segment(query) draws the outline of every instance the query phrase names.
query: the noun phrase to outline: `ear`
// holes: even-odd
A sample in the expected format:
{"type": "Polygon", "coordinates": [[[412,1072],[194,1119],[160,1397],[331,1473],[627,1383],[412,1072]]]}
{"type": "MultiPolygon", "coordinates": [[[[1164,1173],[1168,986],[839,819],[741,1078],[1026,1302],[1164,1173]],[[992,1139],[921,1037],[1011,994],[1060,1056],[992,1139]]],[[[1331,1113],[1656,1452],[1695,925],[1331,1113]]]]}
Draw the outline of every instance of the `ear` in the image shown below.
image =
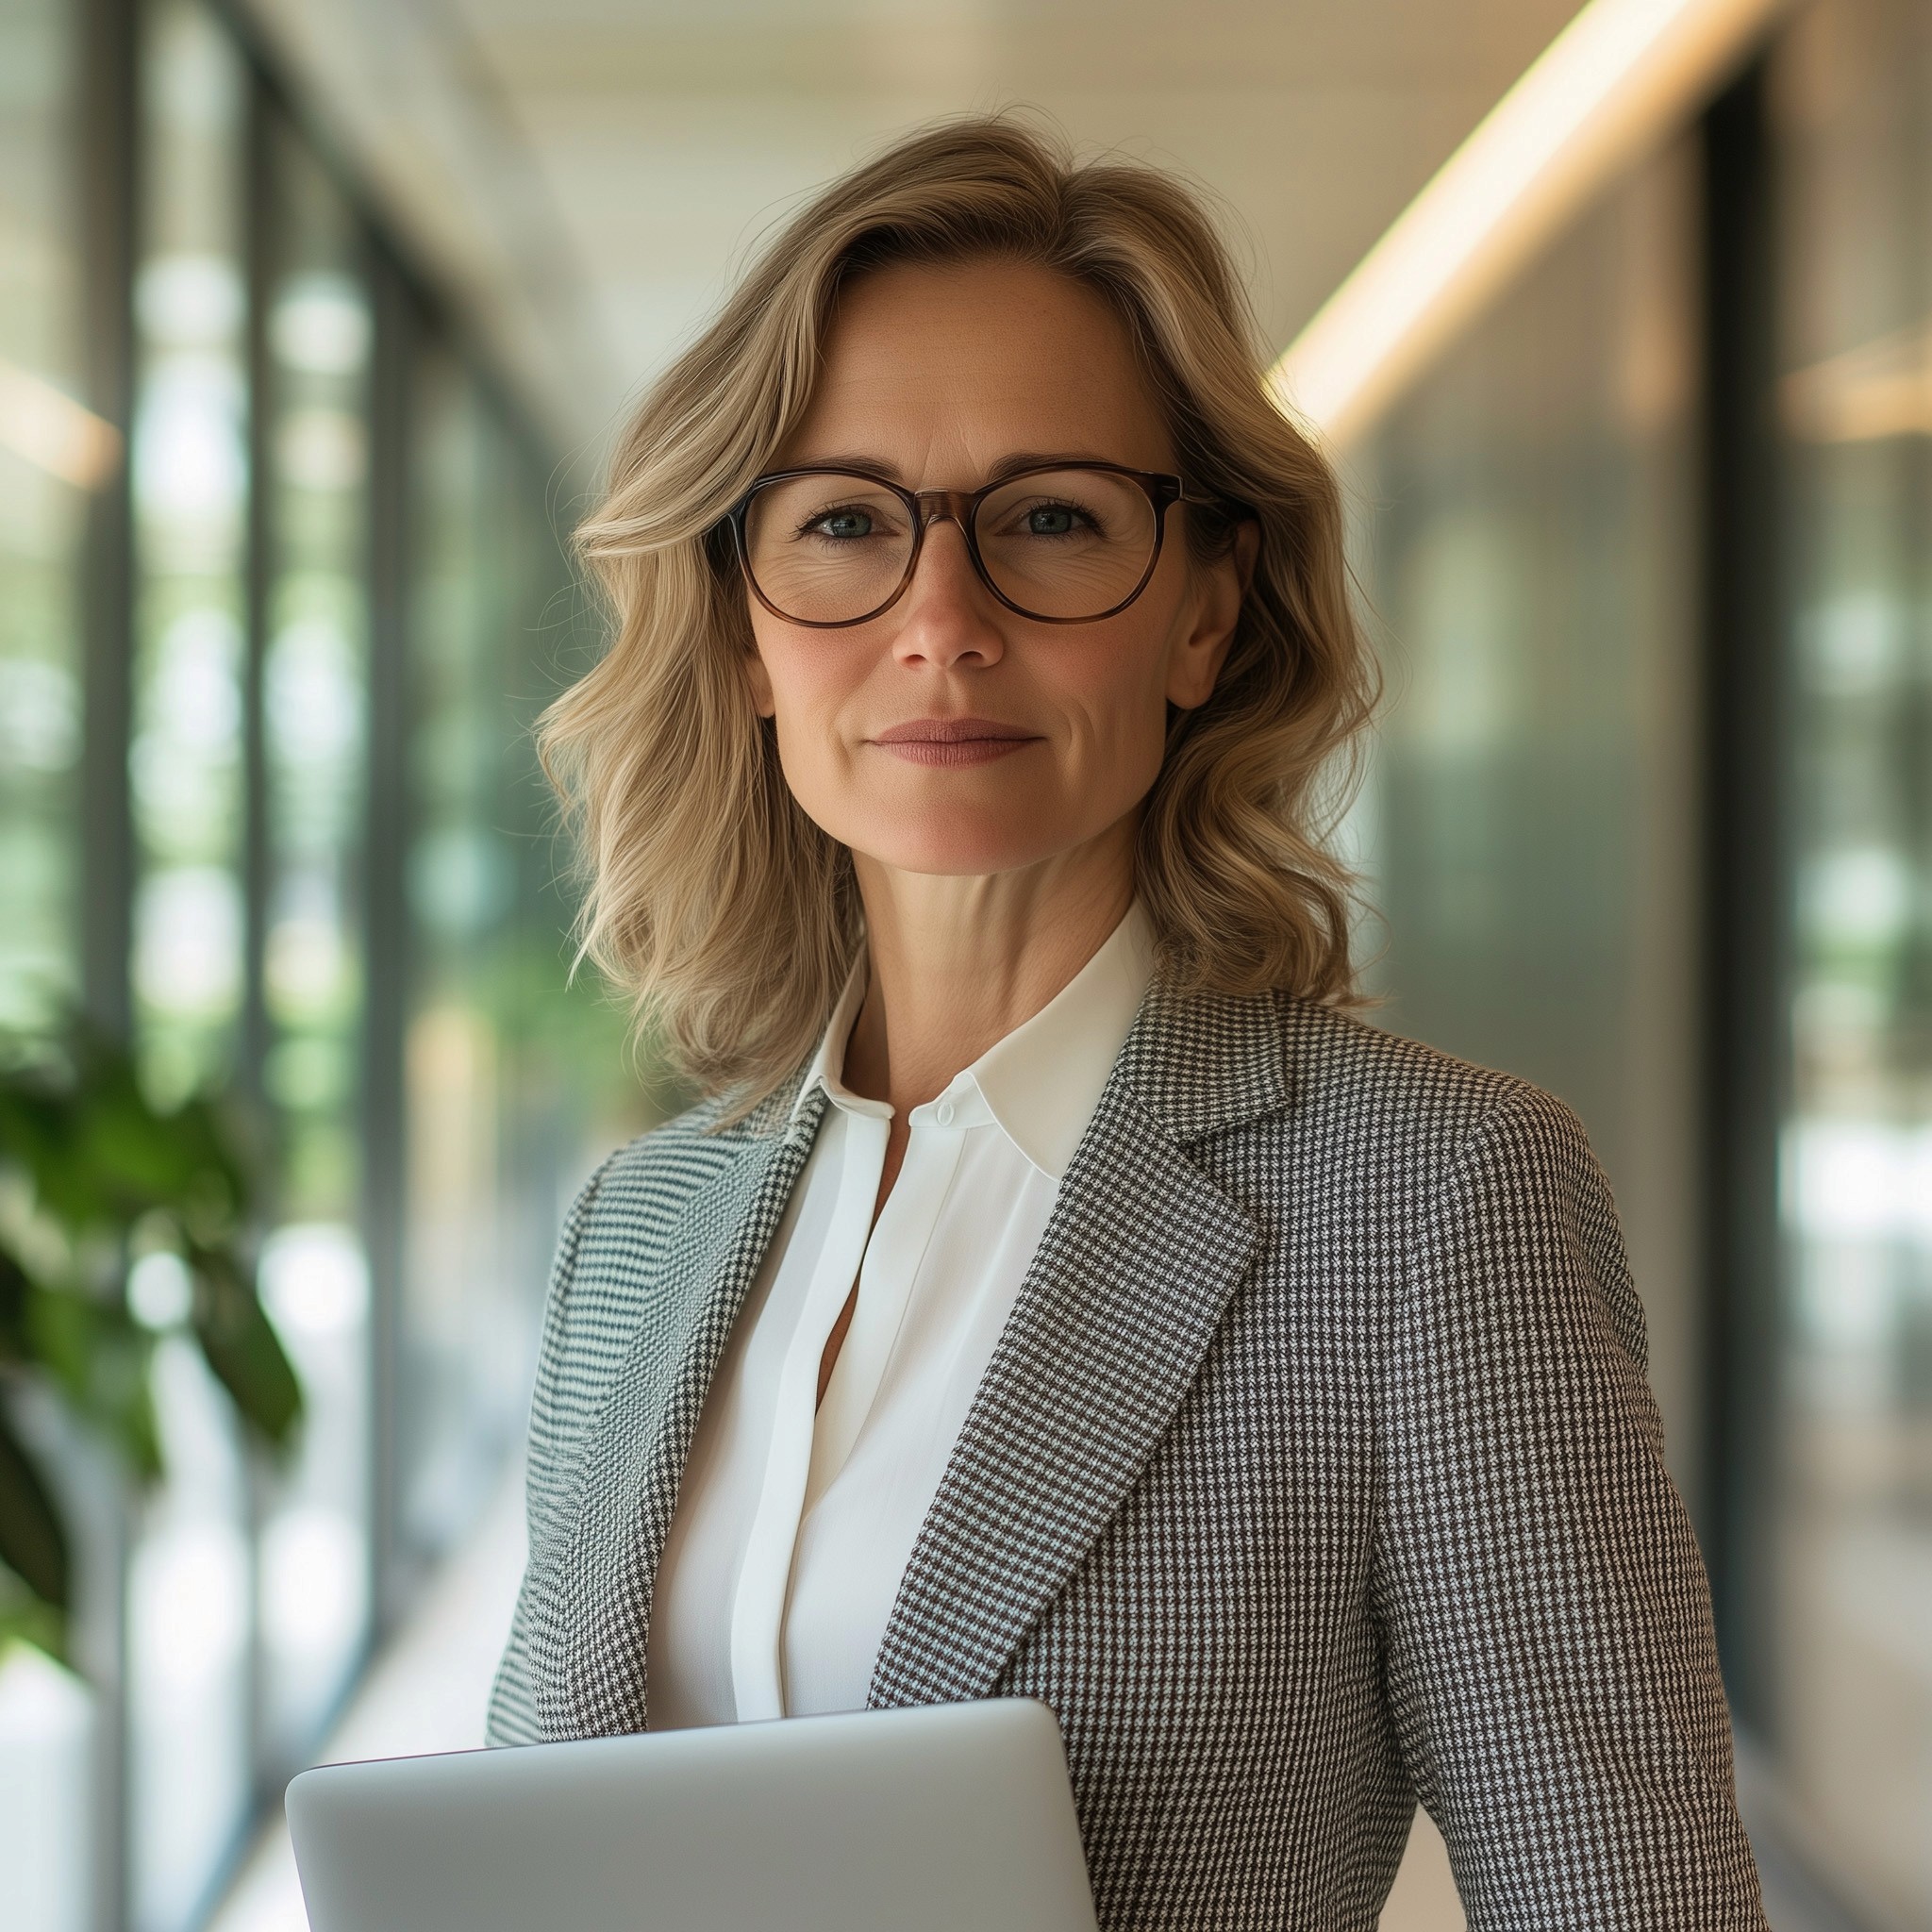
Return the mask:
{"type": "Polygon", "coordinates": [[[1195,568],[1195,602],[1189,629],[1174,647],[1169,663],[1166,697],[1177,708],[1191,709],[1203,705],[1212,693],[1252,581],[1258,554],[1259,524],[1249,518],[1237,525],[1231,545],[1221,557],[1195,568]]]}
{"type": "Polygon", "coordinates": [[[766,719],[775,716],[775,700],[768,670],[755,645],[746,652],[742,660],[743,675],[757,715],[766,719]]]}

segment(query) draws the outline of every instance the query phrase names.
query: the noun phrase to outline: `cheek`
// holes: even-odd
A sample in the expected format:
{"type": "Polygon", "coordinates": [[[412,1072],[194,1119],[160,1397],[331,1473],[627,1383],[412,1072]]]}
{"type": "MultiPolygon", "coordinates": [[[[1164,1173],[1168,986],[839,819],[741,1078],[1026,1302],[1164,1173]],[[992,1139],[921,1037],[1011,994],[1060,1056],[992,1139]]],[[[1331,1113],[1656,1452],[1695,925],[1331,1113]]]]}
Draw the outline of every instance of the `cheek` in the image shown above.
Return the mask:
{"type": "Polygon", "coordinates": [[[1060,708],[1074,727],[1072,750],[1091,782],[1109,790],[1137,785],[1136,798],[1151,785],[1164,750],[1167,716],[1165,661],[1161,638],[1141,636],[1131,638],[1101,638],[1069,644],[1043,664],[1060,708]]]}
{"type": "Polygon", "coordinates": [[[775,726],[783,771],[801,803],[812,812],[815,799],[849,767],[840,723],[866,680],[873,656],[840,648],[844,640],[813,633],[768,635],[758,632],[759,675],[753,675],[754,691],[762,684],[775,726]]]}

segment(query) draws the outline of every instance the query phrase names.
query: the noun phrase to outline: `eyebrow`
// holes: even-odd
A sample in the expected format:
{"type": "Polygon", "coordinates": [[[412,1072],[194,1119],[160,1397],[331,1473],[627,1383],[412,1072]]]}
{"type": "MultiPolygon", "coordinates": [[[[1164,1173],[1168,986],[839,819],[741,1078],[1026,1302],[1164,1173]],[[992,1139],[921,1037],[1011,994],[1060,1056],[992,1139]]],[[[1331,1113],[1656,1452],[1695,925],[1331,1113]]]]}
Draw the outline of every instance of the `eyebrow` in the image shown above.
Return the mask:
{"type": "MultiPolygon", "coordinates": [[[[997,483],[1015,474],[1041,468],[1112,462],[1119,460],[1092,451],[1014,451],[993,462],[984,480],[986,484],[997,483]]],[[[870,472],[910,488],[897,465],[878,455],[858,451],[842,451],[818,456],[783,467],[820,470],[870,472]]]]}

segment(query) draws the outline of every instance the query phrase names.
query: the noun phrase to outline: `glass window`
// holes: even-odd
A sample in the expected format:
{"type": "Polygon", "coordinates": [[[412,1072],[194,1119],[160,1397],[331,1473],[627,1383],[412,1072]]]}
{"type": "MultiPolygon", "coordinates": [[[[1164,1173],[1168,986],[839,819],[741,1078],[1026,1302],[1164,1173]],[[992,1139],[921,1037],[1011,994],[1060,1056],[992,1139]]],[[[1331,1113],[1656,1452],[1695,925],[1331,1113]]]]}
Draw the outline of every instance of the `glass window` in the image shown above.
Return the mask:
{"type": "Polygon", "coordinates": [[[119,457],[111,433],[82,408],[76,214],[70,158],[78,148],[71,120],[75,55],[71,9],[59,0],[16,0],[0,11],[0,1026],[38,1026],[79,991],[78,848],[82,692],[77,562],[89,490],[119,457]]]}
{"type": "Polygon", "coordinates": [[[213,19],[188,0],[157,0],[148,22],[144,231],[148,241],[134,290],[141,365],[133,452],[138,559],[134,733],[130,759],[140,874],[135,926],[135,986],[145,1072],[158,1096],[178,1095],[233,1071],[243,980],[242,823],[243,554],[247,498],[247,414],[241,135],[244,77],[236,53],[213,19]]]}
{"type": "Polygon", "coordinates": [[[1781,407],[1790,517],[1791,971],[1794,975],[1789,1110],[1781,1139],[1780,1210],[1787,1266],[1777,1311],[1778,1465],[1771,1490],[1775,1600],[1753,1606],[1773,1658],[1767,1738],[1800,1830],[1838,1888],[1876,1924],[1932,1924],[1932,17],[1897,0],[1823,0],[1800,16],[1777,55],[1773,87],[1782,201],[1781,407]]]}
{"type": "Polygon", "coordinates": [[[1676,151],[1641,171],[1570,231],[1438,366],[1384,426],[1360,481],[1369,501],[1365,582],[1387,641],[1388,710],[1362,825],[1387,930],[1366,933],[1392,1028],[1537,1081],[1577,1109],[1613,1181],[1652,1328],[1652,1374],[1681,1474],[1696,1450],[1694,1230],[1690,1179],[1696,1105],[1694,897],[1694,696],[1696,673],[1694,166],[1676,151]]]}
{"type": "MultiPolygon", "coordinates": [[[[351,196],[288,120],[209,0],[150,0],[102,14],[104,59],[138,57],[137,259],[121,297],[135,327],[128,776],[135,862],[129,970],[141,1076],[161,1105],[213,1089],[242,1108],[260,1169],[262,1297],[303,1381],[306,1421],[286,1461],[252,1453],[195,1348],[174,1330],[158,1339],[153,1394],[166,1479],[138,1501],[109,1572],[125,1589],[87,1624],[123,1662],[124,1723],[101,1723],[102,1777],[92,1779],[86,1693],[9,1665],[0,1687],[0,1730],[31,1704],[44,1738],[32,1808],[0,1823],[0,1895],[18,1871],[62,1928],[92,1914],[140,1932],[190,1932],[205,1920],[278,1779],[308,1757],[369,1653],[375,1597],[406,1609],[416,1574],[466,1530],[520,1441],[547,1263],[562,1206],[596,1156],[647,1119],[617,1014],[590,984],[566,996],[568,907],[528,726],[564,676],[575,606],[546,500],[547,470],[515,412],[467,360],[403,265],[377,252],[351,196]],[[402,724],[374,708],[372,584],[399,560],[406,583],[391,646],[406,668],[402,724]],[[401,1149],[408,1251],[398,1279],[372,1287],[371,1229],[389,1244],[393,1191],[364,1172],[364,1144],[401,1149]],[[75,1823],[125,1776],[125,1893],[86,1898],[76,1874],[123,1874],[75,1823]],[[408,408],[375,415],[377,350],[415,367],[408,408]],[[400,1504],[402,1573],[377,1576],[377,1495],[400,1504]],[[380,475],[407,496],[378,559],[371,478],[380,475]],[[403,1009],[401,1092],[370,1042],[403,1009]],[[407,929],[396,929],[381,868],[402,855],[407,929]],[[373,802],[403,796],[396,818],[367,824],[373,802]]],[[[124,474],[115,434],[83,407],[82,208],[74,192],[88,148],[69,120],[81,9],[67,0],[9,0],[0,10],[0,1027],[42,1025],[79,991],[82,798],[81,543],[94,488],[124,474]]]]}
{"type": "Polygon", "coordinates": [[[266,857],[261,984],[267,1036],[261,1083],[278,1129],[275,1224],[262,1252],[261,1292],[305,1386],[306,1412],[299,1460],[280,1480],[262,1524],[259,1562],[264,1741],[279,1763],[296,1764],[336,1703],[366,1639],[370,1603],[369,1271],[359,1227],[359,1069],[363,1003],[362,852],[367,774],[368,387],[373,327],[360,229],[337,190],[291,130],[275,123],[271,135],[272,258],[266,267],[264,390],[267,577],[260,693],[266,857]]]}
{"type": "Polygon", "coordinates": [[[408,758],[412,817],[406,874],[413,952],[406,1052],[408,1216],[402,1313],[401,1522],[405,1543],[421,1555],[438,1554],[470,1521],[493,1475],[520,1377],[498,1387],[506,1351],[521,1351],[524,1304],[506,1270],[501,1159],[508,1067],[500,1019],[505,941],[515,907],[518,867],[506,822],[505,759],[514,726],[507,682],[512,619],[503,516],[507,461],[500,429],[475,379],[443,348],[427,351],[419,371],[409,679],[413,726],[408,758]]]}
{"type": "Polygon", "coordinates": [[[566,676],[574,611],[566,568],[545,503],[545,473],[502,404],[441,344],[431,342],[419,363],[414,435],[407,887],[412,949],[406,1050],[407,1234],[399,1328],[398,1485],[403,1544],[420,1559],[439,1554],[468,1524],[521,1439],[548,1257],[564,1204],[601,1154],[657,1117],[623,1040],[623,1018],[590,981],[566,992],[569,910],[530,732],[539,709],[566,676]]]}
{"type": "MultiPolygon", "coordinates": [[[[0,1031],[42,1029],[80,991],[80,770],[83,694],[78,560],[91,488],[105,479],[121,456],[112,434],[84,408],[74,110],[77,75],[75,20],[67,0],[13,0],[0,8],[0,1031]]],[[[0,1915],[36,1932],[83,1932],[99,1902],[92,1893],[97,1841],[91,1828],[94,1707],[79,1679],[0,1635],[0,1915]]],[[[0,1578],[0,1606],[12,1597],[6,1578],[0,1578]]]]}
{"type": "MultiPolygon", "coordinates": [[[[247,508],[246,289],[241,159],[247,75],[225,31],[192,0],[159,0],[145,14],[142,252],[133,291],[139,356],[133,459],[136,551],[133,737],[128,753],[139,869],[134,924],[137,1041],[145,1078],[162,1102],[234,1074],[243,991],[243,577],[247,508]]],[[[132,1916],[141,1932],[173,1932],[192,1923],[245,1825],[253,1801],[250,1667],[253,1585],[247,1474],[231,1409],[189,1343],[163,1342],[156,1374],[157,1421],[168,1478],[144,1507],[127,1570],[127,1736],[132,1916]]]]}

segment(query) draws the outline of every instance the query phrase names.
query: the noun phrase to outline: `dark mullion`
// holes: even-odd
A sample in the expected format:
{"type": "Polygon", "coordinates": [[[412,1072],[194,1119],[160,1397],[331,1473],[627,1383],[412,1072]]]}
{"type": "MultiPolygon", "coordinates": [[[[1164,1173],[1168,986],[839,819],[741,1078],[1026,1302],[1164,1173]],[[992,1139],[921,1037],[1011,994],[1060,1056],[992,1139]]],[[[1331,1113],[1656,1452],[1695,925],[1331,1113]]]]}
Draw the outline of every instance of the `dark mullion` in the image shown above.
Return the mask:
{"type": "MultiPolygon", "coordinates": [[[[131,964],[135,868],[128,755],[132,717],[134,556],[131,463],[136,370],[133,295],[140,230],[137,158],[141,133],[139,0],[86,0],[74,13],[77,46],[73,175],[79,187],[86,401],[121,437],[122,458],[92,495],[81,550],[79,592],[84,716],[78,817],[81,998],[91,1021],[124,1041],[132,1036],[131,964]]],[[[82,1524],[82,1593],[72,1631],[75,1659],[95,1690],[97,1714],[92,1856],[92,1922],[97,1932],[122,1932],[129,1918],[125,1584],[130,1530],[128,1492],[109,1460],[98,1462],[100,1510],[89,1509],[82,1524]]]]}
{"type": "Polygon", "coordinates": [[[264,1106],[264,1069],[271,1041],[263,976],[273,860],[263,690],[276,542],[275,493],[271,481],[274,387],[268,324],[275,252],[275,109],[252,75],[244,134],[245,346],[247,487],[243,576],[242,751],[243,807],[242,868],[244,974],[237,1084],[252,1108],[264,1106]]]}
{"type": "Polygon", "coordinates": [[[1715,1588],[1719,1641],[1730,1696],[1746,1727],[1769,1742],[1775,1729],[1770,1506],[1777,1474],[1776,1323],[1783,1261],[1777,1203],[1777,1146],[1789,1082],[1788,680],[1779,560],[1778,445],[1774,412],[1776,341],[1775,205],[1765,69],[1760,60],[1713,103],[1703,123],[1705,290],[1704,589],[1705,897],[1704,958],[1707,1473],[1704,1530],[1715,1588]]]}
{"type": "Polygon", "coordinates": [[[404,1075],[409,956],[405,865],[410,815],[407,763],[409,722],[408,626],[410,537],[409,442],[419,321],[407,281],[387,252],[372,241],[369,253],[375,329],[370,389],[368,769],[363,838],[364,992],[361,1076],[361,1218],[372,1288],[370,1342],[372,1605],[376,1641],[396,1624],[408,1591],[402,1551],[397,1415],[405,1214],[404,1075]]]}
{"type": "MultiPolygon", "coordinates": [[[[242,677],[242,681],[243,990],[236,1088],[252,1115],[273,1133],[263,1074],[272,1040],[265,991],[266,939],[273,874],[273,847],[264,698],[264,678],[277,541],[272,456],[275,383],[269,342],[269,309],[276,269],[275,111],[263,85],[251,71],[244,125],[244,246],[247,497],[244,538],[242,677]]],[[[249,1449],[249,1618],[247,1691],[252,1785],[258,1808],[273,1803],[280,1789],[268,1734],[267,1660],[261,1627],[261,1534],[271,1502],[272,1472],[260,1451],[249,1449]]],[[[275,1218],[276,1163],[267,1161],[259,1177],[269,1192],[259,1206],[265,1225],[275,1218]]]]}
{"type": "Polygon", "coordinates": [[[140,114],[138,0],[87,0],[78,12],[79,51],[75,178],[80,182],[87,402],[121,436],[124,458],[92,494],[86,524],[81,575],[85,708],[81,819],[83,859],[81,956],[84,1004],[93,1021],[124,1039],[131,1029],[130,970],[134,858],[127,755],[131,721],[134,567],[130,463],[135,373],[133,294],[139,217],[135,158],[140,114]]]}

